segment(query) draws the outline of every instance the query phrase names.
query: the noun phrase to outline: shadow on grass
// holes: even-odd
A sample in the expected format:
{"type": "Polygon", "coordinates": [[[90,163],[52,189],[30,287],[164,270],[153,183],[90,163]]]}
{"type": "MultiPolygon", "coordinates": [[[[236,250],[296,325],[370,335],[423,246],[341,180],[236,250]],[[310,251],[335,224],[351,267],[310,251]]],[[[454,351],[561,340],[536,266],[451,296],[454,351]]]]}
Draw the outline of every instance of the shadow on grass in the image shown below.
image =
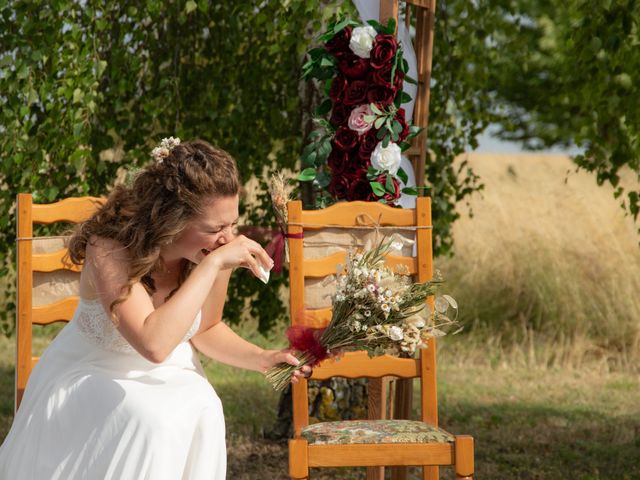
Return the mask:
{"type": "Polygon", "coordinates": [[[602,479],[640,479],[640,418],[629,416],[609,417],[585,408],[539,404],[505,403],[488,406],[475,404],[471,402],[452,402],[441,410],[441,425],[455,433],[467,433],[474,436],[476,443],[476,469],[479,478],[536,480],[575,479],[591,480],[602,479]]]}

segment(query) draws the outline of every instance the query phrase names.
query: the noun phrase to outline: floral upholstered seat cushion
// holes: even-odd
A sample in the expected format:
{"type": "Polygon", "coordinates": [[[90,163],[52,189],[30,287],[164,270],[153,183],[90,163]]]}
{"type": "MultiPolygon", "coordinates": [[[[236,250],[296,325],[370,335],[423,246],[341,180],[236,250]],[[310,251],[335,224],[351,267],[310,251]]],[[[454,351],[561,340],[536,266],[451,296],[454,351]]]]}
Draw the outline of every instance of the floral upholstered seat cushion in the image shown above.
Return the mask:
{"type": "Polygon", "coordinates": [[[445,431],[421,421],[401,420],[352,420],[348,421],[340,421],[316,423],[303,428],[300,435],[311,444],[358,444],[381,443],[446,443],[454,441],[454,436],[445,431]]]}

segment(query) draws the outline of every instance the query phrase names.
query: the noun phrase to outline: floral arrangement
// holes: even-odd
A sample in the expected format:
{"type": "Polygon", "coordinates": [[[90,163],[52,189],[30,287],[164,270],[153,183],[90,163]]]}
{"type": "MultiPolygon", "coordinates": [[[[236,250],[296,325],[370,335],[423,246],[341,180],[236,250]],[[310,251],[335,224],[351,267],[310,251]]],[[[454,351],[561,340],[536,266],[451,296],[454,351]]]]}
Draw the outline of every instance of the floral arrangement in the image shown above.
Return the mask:
{"type": "Polygon", "coordinates": [[[391,239],[366,252],[349,252],[346,267],[340,267],[336,291],[332,298],[333,306],[332,318],[326,329],[315,329],[302,326],[291,326],[287,332],[290,344],[300,362],[298,366],[279,364],[265,374],[276,390],[283,390],[288,383],[294,370],[306,365],[315,366],[325,359],[347,351],[366,350],[372,356],[386,354],[410,356],[430,337],[444,335],[442,328],[454,324],[455,320],[445,316],[450,306],[457,311],[456,301],[448,295],[436,296],[433,310],[427,301],[428,297],[435,295],[442,282],[438,280],[424,283],[413,283],[410,278],[385,266],[385,255],[392,249],[400,249],[402,244],[391,239]]]}
{"type": "Polygon", "coordinates": [[[170,154],[171,150],[180,144],[181,140],[177,137],[170,137],[162,139],[160,144],[152,150],[151,155],[157,163],[162,163],[166,157],[170,154]]]}
{"type": "Polygon", "coordinates": [[[269,186],[269,191],[276,220],[278,227],[278,231],[272,240],[265,249],[274,261],[273,271],[277,273],[281,272],[284,262],[288,261],[288,245],[285,238],[303,238],[302,234],[290,234],[287,232],[288,216],[287,203],[291,198],[290,189],[283,173],[278,171],[271,175],[271,182],[269,186]]]}
{"type": "Polygon", "coordinates": [[[320,104],[315,113],[316,128],[310,135],[311,142],[304,149],[302,159],[303,170],[297,179],[301,181],[311,181],[318,192],[316,206],[322,208],[336,200],[355,200],[378,201],[392,205],[403,193],[416,194],[416,189],[400,186],[407,183],[407,174],[400,168],[401,152],[411,146],[407,141],[422,130],[407,123],[402,105],[412,98],[401,89],[404,81],[415,83],[407,74],[409,63],[403,58],[402,47],[394,37],[395,19],[390,19],[386,27],[373,20],[364,25],[345,19],[329,24],[328,31],[320,37],[323,46],[308,51],[309,59],[303,67],[303,78],[323,81],[327,98],[320,104]]]}

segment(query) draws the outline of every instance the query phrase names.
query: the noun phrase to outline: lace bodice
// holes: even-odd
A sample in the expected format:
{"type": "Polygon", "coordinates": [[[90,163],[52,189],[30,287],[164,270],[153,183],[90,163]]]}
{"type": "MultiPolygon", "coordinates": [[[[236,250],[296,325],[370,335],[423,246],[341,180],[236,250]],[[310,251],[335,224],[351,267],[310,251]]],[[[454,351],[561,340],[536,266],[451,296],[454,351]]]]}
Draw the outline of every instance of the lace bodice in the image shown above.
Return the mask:
{"type": "MultiPolygon", "coordinates": [[[[110,317],[105,310],[99,300],[89,300],[81,298],[74,316],[74,320],[82,333],[98,346],[107,350],[119,352],[135,352],[133,348],[113,324],[110,317]]],[[[187,342],[197,331],[200,325],[201,319],[201,314],[199,311],[191,327],[182,340],[182,342],[187,342]]]]}

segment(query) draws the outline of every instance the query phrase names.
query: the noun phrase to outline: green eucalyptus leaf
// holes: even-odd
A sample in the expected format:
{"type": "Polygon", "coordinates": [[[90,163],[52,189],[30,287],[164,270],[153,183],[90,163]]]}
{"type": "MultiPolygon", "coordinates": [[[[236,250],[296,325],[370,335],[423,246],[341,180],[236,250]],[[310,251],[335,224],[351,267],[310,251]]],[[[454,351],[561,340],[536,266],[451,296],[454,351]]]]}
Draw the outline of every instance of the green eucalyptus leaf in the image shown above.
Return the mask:
{"type": "Polygon", "coordinates": [[[378,182],[370,182],[370,185],[374,194],[379,197],[384,196],[385,192],[385,188],[378,182]]]}
{"type": "Polygon", "coordinates": [[[418,82],[410,76],[406,74],[403,80],[403,81],[411,84],[418,85],[418,82]]]}
{"type": "Polygon", "coordinates": [[[316,177],[316,173],[317,173],[315,168],[306,168],[298,175],[297,180],[304,182],[314,180],[316,177]]]}
{"type": "Polygon", "coordinates": [[[384,115],[383,111],[374,103],[370,103],[369,106],[370,110],[374,113],[378,115],[384,115]]]}
{"type": "Polygon", "coordinates": [[[395,185],[394,187],[393,177],[389,174],[387,174],[385,182],[385,187],[386,191],[391,193],[395,193],[395,185]]]}
{"type": "Polygon", "coordinates": [[[405,184],[408,182],[408,174],[403,170],[405,169],[399,168],[397,172],[397,175],[400,180],[405,184]]]}
{"type": "Polygon", "coordinates": [[[330,112],[331,110],[332,105],[332,101],[329,99],[325,99],[318,107],[315,112],[316,117],[317,116],[323,116],[330,112]]]}
{"type": "Polygon", "coordinates": [[[331,178],[331,177],[327,172],[323,171],[322,171],[316,176],[315,181],[315,183],[321,188],[325,188],[329,185],[331,178]]]}

